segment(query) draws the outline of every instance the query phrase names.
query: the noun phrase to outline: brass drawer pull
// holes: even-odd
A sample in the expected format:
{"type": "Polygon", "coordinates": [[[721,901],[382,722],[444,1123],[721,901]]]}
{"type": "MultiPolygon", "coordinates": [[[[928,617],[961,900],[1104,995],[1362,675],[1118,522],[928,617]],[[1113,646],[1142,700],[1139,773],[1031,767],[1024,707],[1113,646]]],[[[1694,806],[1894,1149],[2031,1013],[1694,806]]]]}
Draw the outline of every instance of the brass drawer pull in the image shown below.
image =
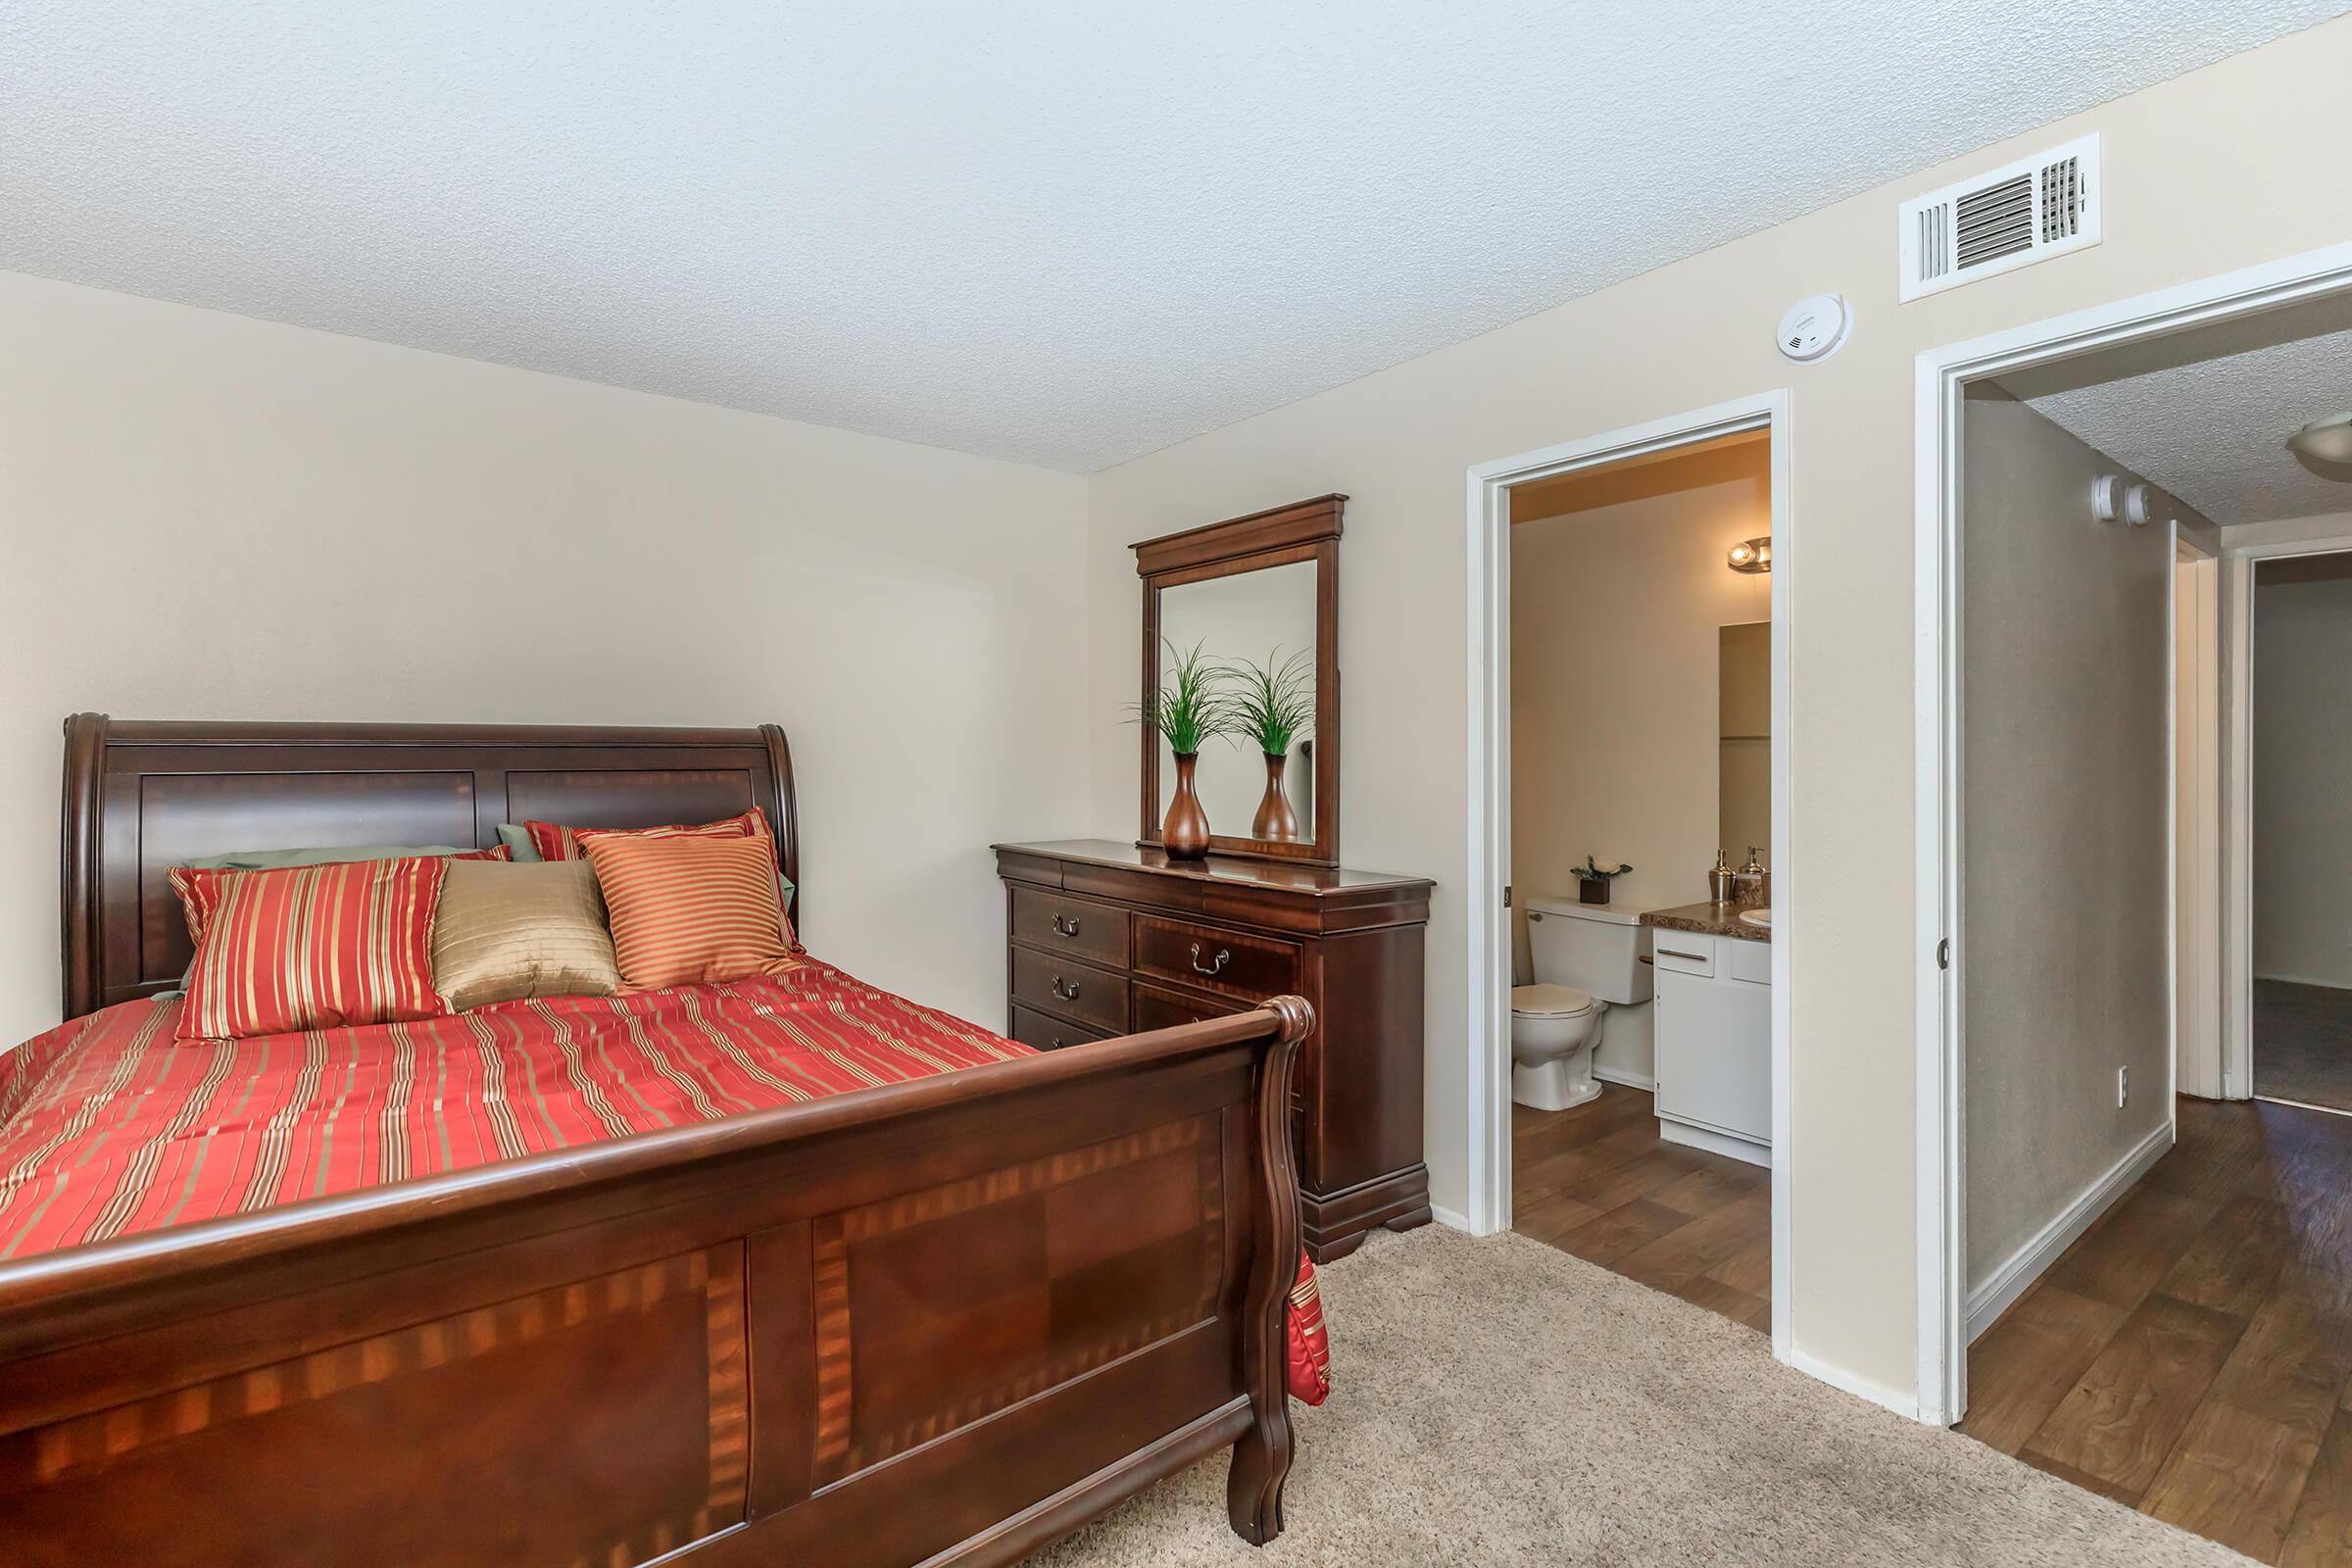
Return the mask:
{"type": "Polygon", "coordinates": [[[1055,975],[1051,979],[1051,988],[1054,996],[1066,1002],[1074,1002],[1078,1000],[1081,990],[1081,983],[1065,981],[1062,977],[1055,975]]]}
{"type": "Polygon", "coordinates": [[[1200,974],[1212,977],[1218,975],[1231,959],[1231,950],[1220,949],[1212,962],[1204,966],[1200,961],[1201,944],[1197,942],[1191,945],[1190,955],[1192,968],[1200,974]]]}
{"type": "Polygon", "coordinates": [[[1056,913],[1052,916],[1052,926],[1055,934],[1064,938],[1074,938],[1080,933],[1080,922],[1077,918],[1056,913]]]}

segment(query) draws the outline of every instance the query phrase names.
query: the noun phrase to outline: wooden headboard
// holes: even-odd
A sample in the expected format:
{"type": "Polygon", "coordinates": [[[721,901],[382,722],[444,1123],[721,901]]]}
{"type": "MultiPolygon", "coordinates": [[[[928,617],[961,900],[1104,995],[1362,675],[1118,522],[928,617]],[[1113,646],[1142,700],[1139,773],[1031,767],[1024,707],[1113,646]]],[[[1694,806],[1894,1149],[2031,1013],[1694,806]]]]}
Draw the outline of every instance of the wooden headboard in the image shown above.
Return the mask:
{"type": "Polygon", "coordinates": [[[122,722],[83,712],[65,725],[62,896],[64,1014],[70,1018],[177,985],[192,948],[166,871],[191,858],[238,851],[360,845],[496,845],[498,823],[535,819],[581,826],[629,827],[714,820],[760,806],[774,825],[780,869],[796,885],[790,912],[797,925],[801,907],[794,784],[786,737],[778,726],[728,729],[122,722]]]}

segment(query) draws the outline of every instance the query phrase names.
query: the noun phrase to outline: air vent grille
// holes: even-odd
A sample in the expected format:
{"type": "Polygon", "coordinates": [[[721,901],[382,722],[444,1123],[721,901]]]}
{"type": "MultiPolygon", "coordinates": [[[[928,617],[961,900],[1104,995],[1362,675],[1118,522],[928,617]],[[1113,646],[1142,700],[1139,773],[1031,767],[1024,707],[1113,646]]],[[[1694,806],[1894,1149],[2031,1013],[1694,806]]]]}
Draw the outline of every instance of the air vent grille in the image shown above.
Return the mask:
{"type": "Polygon", "coordinates": [[[1942,202],[1920,210],[1915,216],[1918,268],[1922,276],[1929,279],[1939,278],[1947,274],[1953,267],[1950,242],[1952,223],[1951,203],[1942,202]]]}
{"type": "Polygon", "coordinates": [[[2034,175],[2028,173],[1969,192],[1954,204],[1958,266],[1964,270],[2029,249],[2034,244],[2034,175]]]}
{"type": "Polygon", "coordinates": [[[2082,193],[2081,162],[2079,158],[2070,157],[2045,166],[2040,174],[2041,206],[2040,238],[2046,243],[2074,236],[2080,232],[2082,193]]]}
{"type": "Polygon", "coordinates": [[[2100,225],[2096,193],[2100,147],[2095,135],[1902,204],[1900,218],[1902,270],[1900,298],[1908,300],[2099,243],[2100,225]]]}

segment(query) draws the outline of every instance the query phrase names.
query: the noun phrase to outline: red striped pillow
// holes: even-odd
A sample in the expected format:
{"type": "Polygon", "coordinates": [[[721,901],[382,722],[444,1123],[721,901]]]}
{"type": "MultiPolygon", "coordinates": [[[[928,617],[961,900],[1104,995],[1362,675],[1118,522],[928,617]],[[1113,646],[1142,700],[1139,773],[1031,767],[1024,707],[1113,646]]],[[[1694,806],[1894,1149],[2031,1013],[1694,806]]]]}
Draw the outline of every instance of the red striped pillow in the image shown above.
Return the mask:
{"type": "MultiPolygon", "coordinates": [[[[200,948],[210,914],[209,906],[201,909],[176,877],[179,870],[213,871],[224,868],[209,867],[181,867],[172,869],[172,885],[179,894],[192,940],[200,948]]],[[[420,857],[445,860],[455,859],[498,861],[512,861],[512,852],[505,844],[488,849],[444,856],[420,857]]],[[[236,870],[286,869],[290,867],[229,867],[236,870]]],[[[381,860],[352,862],[324,861],[319,863],[387,863],[381,860]]]]}
{"type": "Polygon", "coordinates": [[[605,897],[621,978],[630,991],[713,983],[780,972],[792,966],[796,944],[781,906],[771,840],[766,837],[713,836],[689,833],[659,836],[603,833],[583,836],[581,843],[605,897]]]}
{"type": "Polygon", "coordinates": [[[249,871],[172,867],[169,879],[182,901],[197,944],[176,1033],[181,1040],[233,1038],[434,1017],[450,1010],[433,984],[430,933],[448,859],[435,857],[249,871]]]}
{"type": "Polygon", "coordinates": [[[527,819],[522,825],[543,860],[569,860],[583,858],[582,846],[587,839],[598,836],[668,837],[673,836],[748,837],[767,835],[768,829],[763,812],[756,807],[738,816],[706,824],[674,824],[638,829],[575,828],[527,819]]]}

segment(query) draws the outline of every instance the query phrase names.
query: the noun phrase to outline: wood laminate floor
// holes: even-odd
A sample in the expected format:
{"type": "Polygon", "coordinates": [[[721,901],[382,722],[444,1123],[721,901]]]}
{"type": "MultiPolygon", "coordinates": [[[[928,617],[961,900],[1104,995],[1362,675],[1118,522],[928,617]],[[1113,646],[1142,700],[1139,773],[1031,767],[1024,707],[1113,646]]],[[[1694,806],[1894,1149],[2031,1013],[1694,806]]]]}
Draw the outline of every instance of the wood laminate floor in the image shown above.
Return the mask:
{"type": "Polygon", "coordinates": [[[1771,1307],[1770,1170],[1661,1141],[1648,1092],[1605,1084],[1601,1097],[1566,1111],[1547,1112],[1513,1103],[1513,1229],[1624,1276],[1768,1333],[1771,1307]]]}
{"type": "Polygon", "coordinates": [[[1960,1430],[2049,1472],[2266,1562],[2298,1568],[2352,1563],[2352,1118],[2275,1103],[2180,1101],[2178,1146],[1971,1348],[1969,1410],[1960,1430]]]}

